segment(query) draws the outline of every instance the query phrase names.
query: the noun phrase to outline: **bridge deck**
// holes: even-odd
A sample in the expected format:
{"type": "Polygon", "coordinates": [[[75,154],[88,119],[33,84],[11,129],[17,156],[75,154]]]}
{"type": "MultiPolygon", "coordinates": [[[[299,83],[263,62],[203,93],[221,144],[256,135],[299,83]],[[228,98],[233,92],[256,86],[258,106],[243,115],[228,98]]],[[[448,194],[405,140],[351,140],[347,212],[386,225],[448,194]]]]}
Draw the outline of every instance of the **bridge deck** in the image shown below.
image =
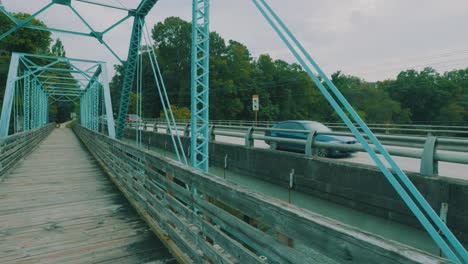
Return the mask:
{"type": "Polygon", "coordinates": [[[103,173],[93,159],[81,146],[72,131],[68,129],[55,129],[36,151],[26,158],[0,185],[0,263],[141,263],[154,261],[158,263],[176,263],[167,250],[103,173]]]}

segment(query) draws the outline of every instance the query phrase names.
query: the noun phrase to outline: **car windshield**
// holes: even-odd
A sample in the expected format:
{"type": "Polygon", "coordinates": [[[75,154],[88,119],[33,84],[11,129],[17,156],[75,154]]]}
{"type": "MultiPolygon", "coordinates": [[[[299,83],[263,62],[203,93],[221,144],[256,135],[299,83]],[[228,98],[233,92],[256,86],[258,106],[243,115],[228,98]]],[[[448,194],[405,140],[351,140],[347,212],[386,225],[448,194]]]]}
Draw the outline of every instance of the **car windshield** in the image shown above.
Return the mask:
{"type": "Polygon", "coordinates": [[[331,132],[332,130],[326,126],[320,123],[316,122],[307,122],[302,124],[309,130],[313,130],[319,132],[331,132]]]}
{"type": "Polygon", "coordinates": [[[137,115],[135,115],[131,114],[133,115],[128,115],[128,118],[137,119],[139,119],[139,116],[137,115]]]}

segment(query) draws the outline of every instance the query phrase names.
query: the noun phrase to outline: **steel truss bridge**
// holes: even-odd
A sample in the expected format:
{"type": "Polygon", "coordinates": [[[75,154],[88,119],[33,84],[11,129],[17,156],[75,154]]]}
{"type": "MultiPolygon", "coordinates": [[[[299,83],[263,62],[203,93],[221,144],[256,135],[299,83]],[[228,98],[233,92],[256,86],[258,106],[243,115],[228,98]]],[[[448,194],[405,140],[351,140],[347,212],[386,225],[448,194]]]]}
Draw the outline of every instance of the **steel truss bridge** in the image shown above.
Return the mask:
{"type": "Polygon", "coordinates": [[[115,122],[110,98],[109,83],[105,62],[27,54],[12,52],[0,122],[0,134],[2,175],[6,179],[0,186],[0,197],[9,197],[4,201],[0,200],[0,235],[10,242],[0,244],[1,262],[94,262],[96,258],[101,261],[119,258],[124,262],[141,261],[138,257],[150,256],[151,260],[157,259],[154,249],[162,242],[171,252],[176,261],[183,263],[447,263],[468,263],[467,251],[396,163],[375,135],[276,13],[265,0],[252,0],[253,5],[265,19],[309,75],[318,88],[379,168],[391,187],[395,190],[440,249],[445,260],[349,227],[312,213],[208,175],[209,109],[209,0],[192,0],[192,105],[190,163],[186,160],[154,50],[147,50],[169,127],[179,163],[122,142],[128,112],[130,93],[141,70],[142,46],[149,41],[145,18],[159,0],[142,0],[136,9],[131,9],[89,0],[53,0],[25,20],[18,20],[0,3],[0,11],[12,21],[14,26],[0,36],[1,41],[20,29],[44,30],[93,38],[106,47],[124,66],[125,70],[119,108],[115,122]],[[160,242],[153,242],[143,224],[139,224],[137,235],[122,234],[138,221],[128,208],[124,210],[134,222],[121,221],[123,216],[107,209],[116,202],[107,198],[101,191],[107,188],[96,164],[89,163],[86,152],[78,150],[70,131],[62,128],[54,130],[48,119],[49,104],[57,101],[67,101],[80,105],[79,124],[74,125],[74,132],[104,171],[159,238],[160,242]],[[49,28],[31,24],[32,20],[55,5],[66,6],[88,28],[89,32],[79,32],[62,28],[49,28]],[[77,3],[121,10],[124,14],[120,20],[101,32],[95,30],[75,7],[77,3]],[[131,18],[133,23],[127,60],[120,58],[105,39],[106,34],[131,18]],[[96,218],[95,229],[101,233],[97,235],[79,230],[79,226],[95,224],[80,222],[77,212],[91,215],[104,211],[109,214],[105,220],[96,218]],[[90,194],[89,199],[102,194],[102,201],[77,203],[85,198],[79,191],[84,179],[93,182],[101,188],[90,194]],[[18,230],[26,230],[37,236],[32,240],[25,239],[18,230]],[[40,237],[50,242],[50,250],[40,246],[40,237]],[[52,201],[55,197],[62,199],[68,205],[63,207],[52,201]],[[51,181],[56,182],[66,193],[50,186],[51,181]],[[106,129],[100,128],[99,121],[105,115],[106,129]],[[78,246],[78,252],[66,246],[68,242],[78,246]],[[118,231],[122,237],[113,239],[112,234],[118,231]],[[29,228],[44,225],[42,231],[29,228]],[[61,231],[51,236],[47,233],[54,230],[61,231]],[[31,195],[30,199],[25,198],[23,192],[31,195]],[[50,223],[48,218],[61,219],[50,223]],[[106,220],[110,226],[101,227],[106,220]],[[146,249],[142,244],[155,246],[146,249]],[[96,242],[94,247],[85,244],[96,242]],[[32,219],[30,224],[24,217],[32,219]]]}

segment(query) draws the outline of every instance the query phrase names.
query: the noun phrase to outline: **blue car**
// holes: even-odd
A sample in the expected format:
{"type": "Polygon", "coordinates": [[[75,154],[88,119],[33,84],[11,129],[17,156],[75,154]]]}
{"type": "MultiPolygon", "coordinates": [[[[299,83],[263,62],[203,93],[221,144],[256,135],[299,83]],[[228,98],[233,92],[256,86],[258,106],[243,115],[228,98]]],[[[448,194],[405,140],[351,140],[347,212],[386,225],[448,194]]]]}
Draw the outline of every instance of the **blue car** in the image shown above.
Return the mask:
{"type": "MultiPolygon", "coordinates": [[[[332,132],[331,129],[321,123],[313,121],[300,121],[293,120],[281,122],[272,127],[274,129],[297,130],[314,131],[321,133],[332,132]]],[[[354,137],[340,136],[321,134],[316,136],[316,142],[325,142],[347,144],[354,144],[358,141],[354,137]]],[[[304,132],[300,132],[270,131],[266,131],[265,136],[272,137],[295,139],[307,140],[308,133],[304,132]]],[[[304,144],[284,143],[280,142],[266,141],[266,143],[270,145],[270,148],[274,150],[278,149],[299,152],[304,152],[304,144]]],[[[319,149],[317,155],[323,157],[340,157],[349,156],[357,151],[349,151],[330,149],[319,149]]]]}

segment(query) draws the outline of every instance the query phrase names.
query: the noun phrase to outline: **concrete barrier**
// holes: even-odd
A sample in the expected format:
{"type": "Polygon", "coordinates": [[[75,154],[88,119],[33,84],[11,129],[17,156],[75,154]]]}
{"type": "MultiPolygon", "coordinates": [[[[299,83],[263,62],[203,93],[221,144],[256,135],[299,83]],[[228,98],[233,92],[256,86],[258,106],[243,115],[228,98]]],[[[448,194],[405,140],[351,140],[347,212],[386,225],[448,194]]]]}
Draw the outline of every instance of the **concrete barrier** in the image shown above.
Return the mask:
{"type": "MultiPolygon", "coordinates": [[[[209,144],[210,158],[210,166],[223,167],[227,154],[228,160],[228,170],[268,182],[287,187],[289,183],[289,173],[293,168],[295,172],[295,190],[367,213],[407,225],[422,229],[422,227],[379,170],[371,166],[334,160],[315,158],[307,158],[300,154],[273,151],[266,149],[247,148],[243,146],[213,142],[209,144]]],[[[449,208],[447,218],[447,225],[461,241],[468,242],[468,204],[466,200],[468,196],[468,181],[442,177],[425,177],[415,173],[407,173],[411,180],[433,208],[438,213],[443,203],[448,203],[449,208]]],[[[143,141],[151,146],[169,151],[173,151],[170,135],[145,131],[143,135],[143,141]]],[[[135,134],[134,130],[126,130],[125,134],[126,138],[134,138],[135,134]]],[[[188,153],[189,138],[183,138],[184,150],[188,153]]]]}

